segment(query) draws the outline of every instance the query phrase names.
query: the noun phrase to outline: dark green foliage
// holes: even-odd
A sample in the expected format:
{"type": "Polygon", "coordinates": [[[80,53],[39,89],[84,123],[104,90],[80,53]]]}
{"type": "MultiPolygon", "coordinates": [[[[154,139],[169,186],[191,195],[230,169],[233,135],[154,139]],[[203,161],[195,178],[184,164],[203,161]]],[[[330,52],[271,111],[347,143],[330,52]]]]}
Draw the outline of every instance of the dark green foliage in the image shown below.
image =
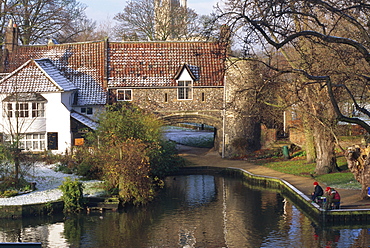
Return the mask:
{"type": "Polygon", "coordinates": [[[64,229],[63,233],[65,237],[68,241],[70,245],[70,247],[79,247],[80,245],[82,235],[83,225],[82,218],[79,217],[79,215],[73,215],[71,218],[67,218],[64,223],[64,229]]]}
{"type": "Polygon", "coordinates": [[[78,180],[71,180],[71,178],[66,178],[62,185],[59,186],[59,188],[63,193],[62,199],[64,203],[64,212],[76,212],[80,211],[83,207],[84,203],[83,198],[83,183],[78,180]]]}
{"type": "Polygon", "coordinates": [[[180,167],[185,165],[185,161],[182,157],[178,156],[175,142],[169,141],[161,140],[159,144],[160,148],[157,150],[151,150],[151,153],[149,154],[152,167],[151,174],[160,178],[162,178],[172,172],[176,171],[180,167]]]}
{"type": "Polygon", "coordinates": [[[115,145],[116,142],[120,142],[132,138],[141,140],[144,142],[154,143],[161,139],[161,132],[160,128],[162,124],[154,115],[143,110],[129,103],[123,102],[125,103],[118,103],[108,106],[106,110],[99,118],[99,128],[94,132],[89,134],[87,138],[95,145],[115,145]]]}
{"type": "Polygon", "coordinates": [[[20,178],[18,181],[18,184],[16,181],[13,177],[6,177],[8,178],[3,178],[5,179],[1,181],[0,186],[0,191],[13,190],[21,190],[21,189],[30,187],[30,185],[24,178],[20,178]]]}

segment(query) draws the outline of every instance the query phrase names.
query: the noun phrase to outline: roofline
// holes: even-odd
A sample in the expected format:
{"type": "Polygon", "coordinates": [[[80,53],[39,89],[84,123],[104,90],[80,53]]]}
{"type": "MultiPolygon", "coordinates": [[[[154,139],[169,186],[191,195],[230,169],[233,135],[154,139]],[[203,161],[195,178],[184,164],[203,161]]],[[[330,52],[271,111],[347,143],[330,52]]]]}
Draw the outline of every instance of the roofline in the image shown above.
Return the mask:
{"type": "Polygon", "coordinates": [[[135,44],[139,43],[142,44],[146,43],[151,44],[160,43],[164,44],[177,43],[182,44],[187,43],[212,44],[216,44],[220,42],[216,41],[109,41],[106,39],[102,40],[92,41],[78,42],[66,43],[49,45],[47,44],[39,44],[23,45],[19,45],[17,46],[21,48],[24,47],[51,47],[55,46],[56,47],[60,46],[84,44],[103,43],[122,44],[135,44]]]}
{"type": "Polygon", "coordinates": [[[45,44],[39,44],[23,45],[18,45],[18,47],[47,47],[62,46],[69,45],[84,44],[101,43],[106,42],[106,40],[101,40],[97,41],[93,41],[77,42],[69,43],[55,44],[51,45],[45,44]]]}
{"type": "Polygon", "coordinates": [[[218,41],[109,41],[109,43],[117,44],[121,44],[128,43],[128,44],[132,43],[136,44],[134,43],[210,43],[210,44],[214,43],[218,43],[218,41]]]}
{"type": "MultiPolygon", "coordinates": [[[[178,86],[116,86],[112,87],[108,87],[107,89],[109,90],[122,89],[177,89],[180,87],[178,86]]],[[[212,86],[192,86],[192,88],[221,88],[226,87],[223,85],[216,85],[212,86]]]]}
{"type": "Polygon", "coordinates": [[[30,63],[32,62],[32,59],[31,59],[27,61],[20,66],[15,70],[10,73],[2,79],[0,80],[0,84],[4,81],[11,77],[19,71],[25,67],[30,63]]]}
{"type": "MultiPolygon", "coordinates": [[[[49,59],[47,58],[44,58],[40,59],[30,59],[34,61],[36,65],[50,81],[61,91],[59,92],[66,92],[50,75],[36,62],[39,61],[47,60],[55,67],[54,63],[49,59]]],[[[76,90],[78,89],[74,89],[72,90],[68,90],[71,91],[76,90]]],[[[69,81],[66,77],[65,79],[69,81]]],[[[62,76],[64,77],[63,74],[62,76]]]]}
{"type": "MultiPolygon", "coordinates": [[[[46,72],[38,63],[38,61],[43,61],[47,60],[51,62],[51,60],[46,58],[42,58],[44,59],[30,59],[35,62],[36,65],[49,80],[61,91],[65,91],[59,86],[61,85],[56,84],[55,80],[52,79],[46,72]]],[[[55,65],[52,62],[53,66],[55,65]]]]}

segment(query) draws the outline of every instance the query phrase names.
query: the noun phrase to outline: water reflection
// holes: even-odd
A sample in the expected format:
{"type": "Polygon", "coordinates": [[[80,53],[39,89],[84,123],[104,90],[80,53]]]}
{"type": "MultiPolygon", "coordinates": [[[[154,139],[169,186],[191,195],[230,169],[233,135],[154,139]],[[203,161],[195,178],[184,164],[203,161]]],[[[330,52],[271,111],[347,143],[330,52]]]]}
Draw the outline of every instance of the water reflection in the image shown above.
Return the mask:
{"type": "Polygon", "coordinates": [[[69,216],[57,216],[4,221],[0,222],[0,242],[42,242],[44,247],[368,247],[370,243],[370,236],[367,227],[350,227],[338,228],[318,226],[314,224],[293,205],[281,195],[273,191],[256,189],[241,180],[207,175],[191,175],[193,176],[170,177],[166,179],[166,188],[155,202],[143,208],[133,208],[120,212],[112,212],[84,214],[69,216]]]}

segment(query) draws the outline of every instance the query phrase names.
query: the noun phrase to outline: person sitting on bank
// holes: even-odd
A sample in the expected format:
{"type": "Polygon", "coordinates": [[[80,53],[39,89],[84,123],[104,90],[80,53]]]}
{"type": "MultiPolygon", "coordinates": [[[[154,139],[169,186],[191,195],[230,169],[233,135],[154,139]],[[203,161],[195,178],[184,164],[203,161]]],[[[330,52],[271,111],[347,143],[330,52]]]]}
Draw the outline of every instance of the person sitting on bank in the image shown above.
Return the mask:
{"type": "Polygon", "coordinates": [[[314,191],[311,195],[311,198],[313,202],[316,202],[314,201],[318,198],[316,197],[323,196],[323,192],[324,193],[322,188],[319,184],[319,183],[315,181],[313,184],[314,186],[314,191]]]}
{"type": "Polygon", "coordinates": [[[338,191],[333,188],[327,187],[325,191],[326,199],[326,204],[325,209],[334,209],[332,208],[337,207],[339,208],[340,199],[340,195],[339,195],[338,191]]]}

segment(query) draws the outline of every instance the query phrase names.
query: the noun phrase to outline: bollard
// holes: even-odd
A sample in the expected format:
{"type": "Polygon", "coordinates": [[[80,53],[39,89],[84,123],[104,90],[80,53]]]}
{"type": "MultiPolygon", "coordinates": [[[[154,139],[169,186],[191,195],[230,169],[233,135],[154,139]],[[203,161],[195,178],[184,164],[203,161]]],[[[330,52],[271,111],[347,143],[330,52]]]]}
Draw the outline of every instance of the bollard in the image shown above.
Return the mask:
{"type": "Polygon", "coordinates": [[[283,146],[283,155],[285,159],[290,159],[289,150],[288,146],[283,146]]]}

